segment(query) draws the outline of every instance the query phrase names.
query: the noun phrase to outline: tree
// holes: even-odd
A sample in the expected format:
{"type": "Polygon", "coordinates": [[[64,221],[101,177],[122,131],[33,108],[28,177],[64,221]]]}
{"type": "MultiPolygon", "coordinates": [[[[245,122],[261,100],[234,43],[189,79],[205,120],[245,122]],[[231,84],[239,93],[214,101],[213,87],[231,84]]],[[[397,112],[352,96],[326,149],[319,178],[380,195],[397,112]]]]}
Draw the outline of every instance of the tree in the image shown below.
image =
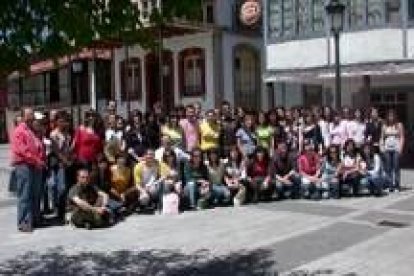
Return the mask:
{"type": "MultiPolygon", "coordinates": [[[[0,56],[0,76],[8,73],[13,70],[25,68],[34,60],[54,58],[73,52],[84,47],[90,46],[94,41],[110,41],[114,40],[129,44],[136,43],[147,47],[154,45],[157,36],[152,34],[151,30],[146,28],[141,20],[139,7],[130,0],[20,0],[6,1],[0,1],[0,56]]],[[[158,25],[170,21],[178,17],[184,17],[195,20],[199,15],[202,0],[162,0],[162,10],[155,9],[149,24],[158,25]]]]}

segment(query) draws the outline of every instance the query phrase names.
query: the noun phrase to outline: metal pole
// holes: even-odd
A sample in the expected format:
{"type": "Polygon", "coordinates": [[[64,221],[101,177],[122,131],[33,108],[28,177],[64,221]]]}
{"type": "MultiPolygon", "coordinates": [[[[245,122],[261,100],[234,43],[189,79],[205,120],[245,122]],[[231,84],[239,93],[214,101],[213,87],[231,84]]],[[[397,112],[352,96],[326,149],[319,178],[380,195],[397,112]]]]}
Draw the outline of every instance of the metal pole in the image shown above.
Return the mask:
{"type": "Polygon", "coordinates": [[[339,38],[340,40],[339,32],[335,32],[334,34],[335,46],[335,93],[335,107],[338,111],[342,106],[341,101],[341,74],[340,53],[340,43],[339,38]]]}
{"type": "Polygon", "coordinates": [[[163,13],[162,0],[160,0],[159,3],[160,18],[159,31],[159,51],[158,55],[159,59],[159,77],[160,89],[159,94],[160,92],[160,98],[161,108],[164,109],[164,85],[163,58],[163,13]]]}
{"type": "Polygon", "coordinates": [[[130,90],[132,86],[132,82],[134,81],[132,77],[130,78],[130,82],[128,81],[129,77],[129,68],[130,70],[129,61],[129,47],[127,44],[125,47],[125,76],[124,76],[126,79],[125,83],[126,85],[126,91],[127,111],[127,118],[129,118],[129,114],[131,113],[130,94],[130,90]]]}
{"type": "Polygon", "coordinates": [[[81,82],[81,74],[79,71],[76,76],[77,81],[76,88],[76,93],[77,107],[77,111],[78,125],[82,124],[81,123],[81,100],[80,96],[81,82]]]}
{"type": "Polygon", "coordinates": [[[159,87],[160,99],[161,107],[164,108],[164,81],[163,62],[163,40],[162,25],[162,21],[159,27],[159,46],[158,50],[159,66],[159,87]]]}

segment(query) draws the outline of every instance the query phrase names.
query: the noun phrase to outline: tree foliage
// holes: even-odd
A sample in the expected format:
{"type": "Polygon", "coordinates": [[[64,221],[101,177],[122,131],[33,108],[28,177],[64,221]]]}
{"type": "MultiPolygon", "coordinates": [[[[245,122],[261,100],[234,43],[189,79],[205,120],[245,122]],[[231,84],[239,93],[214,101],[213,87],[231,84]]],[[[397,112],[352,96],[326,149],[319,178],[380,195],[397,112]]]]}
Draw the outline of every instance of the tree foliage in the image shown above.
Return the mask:
{"type": "MultiPolygon", "coordinates": [[[[129,0],[1,0],[0,5],[0,52],[0,74],[25,67],[34,59],[54,58],[72,52],[77,49],[88,46],[95,41],[107,41],[115,40],[130,44],[135,43],[145,46],[151,45],[156,36],[152,35],[142,22],[138,6],[129,0]]],[[[199,15],[201,0],[162,0],[162,11],[156,9],[154,15],[150,17],[153,24],[159,24],[177,17],[193,18],[199,15]]]]}

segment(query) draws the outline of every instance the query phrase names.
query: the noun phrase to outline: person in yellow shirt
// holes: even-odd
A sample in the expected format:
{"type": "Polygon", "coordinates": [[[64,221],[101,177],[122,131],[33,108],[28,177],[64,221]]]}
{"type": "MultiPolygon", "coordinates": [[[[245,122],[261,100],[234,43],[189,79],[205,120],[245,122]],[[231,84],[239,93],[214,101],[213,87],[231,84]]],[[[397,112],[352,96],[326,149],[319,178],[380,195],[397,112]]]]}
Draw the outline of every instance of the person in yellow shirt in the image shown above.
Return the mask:
{"type": "Polygon", "coordinates": [[[138,203],[138,190],[134,186],[132,182],[132,171],[127,165],[127,157],[123,154],[119,154],[116,158],[116,163],[110,167],[110,186],[110,193],[111,197],[118,201],[122,203],[124,207],[131,211],[137,207],[138,203]]]}
{"type": "Polygon", "coordinates": [[[200,147],[203,152],[206,152],[213,149],[218,149],[219,145],[220,128],[218,122],[217,124],[217,119],[214,110],[210,110],[206,112],[206,119],[200,124],[199,128],[200,136],[201,140],[200,147]]]}
{"type": "Polygon", "coordinates": [[[163,136],[168,136],[173,146],[175,146],[179,148],[182,148],[184,143],[183,142],[183,138],[184,136],[183,131],[180,125],[179,124],[178,118],[175,114],[171,114],[169,117],[168,121],[163,127],[162,125],[161,132],[163,136]]]}
{"type": "Polygon", "coordinates": [[[159,162],[155,158],[155,154],[152,149],[148,149],[142,161],[137,164],[134,168],[134,180],[136,188],[139,192],[139,200],[142,206],[147,207],[153,203],[159,203],[160,197],[162,196],[160,187],[163,180],[162,181],[160,170],[160,166],[159,162]]]}

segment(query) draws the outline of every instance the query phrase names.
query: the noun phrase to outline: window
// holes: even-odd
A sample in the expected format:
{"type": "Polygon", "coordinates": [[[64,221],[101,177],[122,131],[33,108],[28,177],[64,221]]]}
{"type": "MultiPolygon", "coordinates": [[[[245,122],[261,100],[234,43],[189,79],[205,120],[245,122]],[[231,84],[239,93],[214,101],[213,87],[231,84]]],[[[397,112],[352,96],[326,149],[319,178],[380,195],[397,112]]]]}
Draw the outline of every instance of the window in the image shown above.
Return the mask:
{"type": "Polygon", "coordinates": [[[213,0],[203,1],[203,22],[207,23],[212,24],[215,22],[214,3],[214,1],[213,0]]]}
{"type": "Polygon", "coordinates": [[[312,33],[320,33],[324,32],[325,4],[324,0],[269,0],[268,13],[268,31],[270,38],[291,38],[297,36],[303,36],[312,33]]]}
{"type": "Polygon", "coordinates": [[[82,64],[81,68],[82,68],[80,72],[78,73],[73,71],[73,67],[71,72],[72,76],[71,80],[72,96],[72,103],[77,104],[88,104],[90,101],[89,77],[88,70],[88,62],[86,61],[81,61],[80,63],[82,64]]]}
{"type": "Polygon", "coordinates": [[[414,20],[414,0],[408,0],[408,14],[409,20],[414,20]]]}
{"type": "Polygon", "coordinates": [[[136,100],[140,100],[142,96],[142,85],[141,64],[141,60],[138,58],[131,58],[127,61],[125,60],[120,63],[120,70],[121,76],[120,74],[121,84],[121,101],[136,100]]]}
{"type": "Polygon", "coordinates": [[[51,71],[49,74],[49,99],[50,103],[56,103],[60,101],[60,96],[59,77],[59,70],[56,69],[56,70],[51,71]]]}
{"type": "Polygon", "coordinates": [[[386,12],[386,21],[389,23],[400,23],[401,21],[401,15],[400,11],[401,7],[401,1],[399,0],[386,0],[385,4],[386,12]]]}
{"type": "Polygon", "coordinates": [[[205,77],[205,53],[203,49],[199,48],[193,48],[184,50],[180,54],[179,60],[180,66],[180,85],[183,96],[199,96],[205,94],[206,90],[205,77]]]}
{"type": "Polygon", "coordinates": [[[365,22],[366,0],[349,0],[347,9],[348,13],[348,23],[351,29],[352,28],[360,28],[364,26],[365,26],[365,22]]]}
{"type": "Polygon", "coordinates": [[[96,90],[98,99],[107,99],[107,100],[111,99],[111,66],[111,61],[103,60],[97,60],[96,63],[96,90]]]}
{"type": "Polygon", "coordinates": [[[260,63],[257,51],[248,47],[240,46],[236,48],[234,58],[234,81],[235,103],[238,106],[255,109],[257,108],[260,100],[260,80],[260,63]]]}

